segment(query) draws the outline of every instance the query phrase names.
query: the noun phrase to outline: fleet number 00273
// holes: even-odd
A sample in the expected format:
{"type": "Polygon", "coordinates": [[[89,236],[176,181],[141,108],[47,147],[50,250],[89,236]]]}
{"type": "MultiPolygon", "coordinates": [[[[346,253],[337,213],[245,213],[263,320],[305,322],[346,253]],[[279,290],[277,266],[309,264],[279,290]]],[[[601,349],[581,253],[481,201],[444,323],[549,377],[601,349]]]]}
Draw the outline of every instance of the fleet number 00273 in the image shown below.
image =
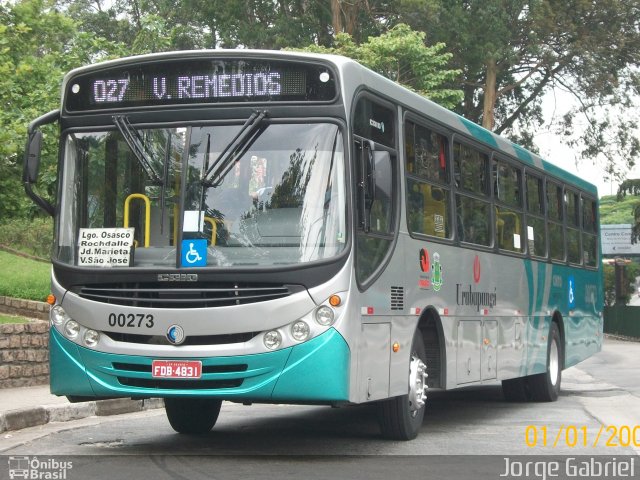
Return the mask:
{"type": "Polygon", "coordinates": [[[108,325],[111,327],[117,327],[139,328],[143,327],[150,328],[154,327],[154,319],[153,315],[140,313],[136,314],[131,313],[127,314],[122,313],[118,314],[114,313],[110,313],[108,317],[108,325]]]}

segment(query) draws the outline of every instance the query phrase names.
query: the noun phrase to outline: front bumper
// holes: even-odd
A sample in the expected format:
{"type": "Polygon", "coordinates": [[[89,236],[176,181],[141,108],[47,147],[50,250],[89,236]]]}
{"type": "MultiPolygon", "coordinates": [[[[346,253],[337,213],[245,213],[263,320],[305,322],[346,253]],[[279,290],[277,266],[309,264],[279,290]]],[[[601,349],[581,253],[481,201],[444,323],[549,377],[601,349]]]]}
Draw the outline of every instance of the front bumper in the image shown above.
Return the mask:
{"type": "Polygon", "coordinates": [[[297,403],[317,402],[326,403],[348,401],[349,392],[350,350],[344,338],[333,328],[321,335],[299,345],[272,352],[251,355],[220,357],[194,357],[189,360],[202,360],[203,376],[197,380],[156,379],[151,376],[151,361],[158,359],[173,359],[165,356],[161,357],[122,355],[100,352],[82,347],[68,340],[53,328],[50,331],[50,361],[51,393],[58,395],[68,395],[89,397],[206,397],[242,401],[255,401],[297,403]]]}

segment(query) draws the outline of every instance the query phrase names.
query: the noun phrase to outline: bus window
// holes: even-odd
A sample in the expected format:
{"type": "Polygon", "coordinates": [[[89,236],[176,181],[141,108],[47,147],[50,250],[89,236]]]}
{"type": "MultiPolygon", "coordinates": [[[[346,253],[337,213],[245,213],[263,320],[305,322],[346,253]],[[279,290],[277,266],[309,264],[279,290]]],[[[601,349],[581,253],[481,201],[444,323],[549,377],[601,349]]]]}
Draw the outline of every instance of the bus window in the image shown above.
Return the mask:
{"type": "Polygon", "coordinates": [[[473,193],[481,195],[487,195],[487,177],[488,155],[470,147],[456,142],[453,149],[455,172],[456,186],[460,189],[473,193]]]}
{"type": "Polygon", "coordinates": [[[597,233],[597,228],[596,217],[597,208],[596,203],[594,200],[583,198],[583,228],[585,232],[593,233],[597,233]]]}
{"type": "Polygon", "coordinates": [[[456,199],[458,227],[458,233],[461,241],[487,246],[491,245],[490,236],[490,223],[488,220],[490,217],[490,203],[473,198],[457,194],[456,199]]]}
{"type": "Polygon", "coordinates": [[[576,191],[565,190],[565,198],[567,217],[567,225],[574,227],[579,227],[579,197],[576,191]]]}
{"type": "Polygon", "coordinates": [[[450,212],[448,159],[448,141],[445,137],[417,124],[408,121],[405,126],[405,141],[407,173],[407,196],[408,200],[407,209],[408,227],[411,232],[443,238],[450,238],[450,228],[449,224],[450,212]]]}
{"type": "Polygon", "coordinates": [[[529,251],[531,255],[542,257],[546,257],[546,231],[544,217],[544,211],[543,182],[541,178],[531,175],[527,173],[526,178],[527,220],[527,238],[529,251]]]}
{"type": "Polygon", "coordinates": [[[395,143],[394,114],[393,110],[380,105],[366,97],[362,97],[358,102],[354,118],[354,134],[370,139],[377,143],[391,147],[395,147],[395,143]]]}
{"type": "Polygon", "coordinates": [[[444,238],[449,238],[450,234],[449,217],[450,205],[448,193],[445,189],[416,181],[410,178],[407,180],[408,194],[408,203],[407,208],[409,228],[411,232],[418,233],[444,238]]]}
{"type": "Polygon", "coordinates": [[[405,143],[407,147],[407,171],[412,174],[426,180],[445,184],[449,182],[447,163],[447,149],[448,145],[446,137],[440,135],[412,122],[407,122],[406,131],[405,143]]]}
{"type": "Polygon", "coordinates": [[[521,170],[499,160],[495,160],[492,168],[494,192],[497,205],[495,206],[496,218],[496,241],[499,248],[515,252],[522,252],[524,247],[522,227],[521,198],[521,170]]]}
{"type": "Polygon", "coordinates": [[[564,235],[564,229],[562,224],[563,214],[563,202],[562,187],[554,182],[547,182],[547,202],[549,242],[550,256],[553,260],[565,261],[564,235]]]}
{"type": "Polygon", "coordinates": [[[455,182],[459,191],[465,191],[478,196],[486,197],[486,201],[460,194],[456,195],[457,223],[458,235],[461,241],[486,246],[491,245],[490,212],[487,184],[488,155],[469,146],[455,142],[453,148],[453,152],[455,171],[455,182]]]}
{"type": "Polygon", "coordinates": [[[498,205],[495,207],[496,213],[496,239],[499,248],[516,252],[522,252],[524,247],[522,239],[522,224],[520,212],[504,207],[498,205]]]}
{"type": "Polygon", "coordinates": [[[583,250],[583,259],[584,265],[591,267],[597,266],[597,218],[596,214],[597,210],[597,205],[595,201],[587,198],[583,198],[582,208],[583,214],[583,230],[582,234],[583,250]]]}
{"type": "Polygon", "coordinates": [[[565,203],[567,227],[566,235],[567,243],[567,259],[570,263],[579,264],[582,262],[581,248],[580,243],[579,218],[579,197],[577,192],[567,189],[566,188],[564,197],[565,203]]]}
{"type": "Polygon", "coordinates": [[[397,177],[395,162],[397,158],[394,152],[389,152],[375,144],[385,145],[391,147],[395,147],[395,114],[393,109],[373,101],[367,97],[360,97],[355,108],[353,132],[356,137],[353,145],[356,164],[357,183],[365,186],[358,189],[358,223],[360,227],[357,233],[356,244],[356,276],[360,284],[364,284],[373,277],[385,260],[392,245],[395,231],[395,184],[397,177]],[[374,184],[370,186],[370,176],[372,172],[374,184]],[[360,205],[366,205],[363,209],[360,205]]]}

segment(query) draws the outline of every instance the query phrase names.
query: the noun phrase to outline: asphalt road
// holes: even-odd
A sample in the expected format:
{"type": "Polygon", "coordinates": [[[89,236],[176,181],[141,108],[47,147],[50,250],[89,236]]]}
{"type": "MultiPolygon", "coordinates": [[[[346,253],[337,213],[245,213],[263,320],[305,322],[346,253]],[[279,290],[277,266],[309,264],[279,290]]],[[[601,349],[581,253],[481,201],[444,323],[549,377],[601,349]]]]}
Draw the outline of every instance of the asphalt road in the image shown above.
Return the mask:
{"type": "MultiPolygon", "coordinates": [[[[623,456],[640,454],[640,343],[622,342],[608,339],[602,352],[579,365],[563,372],[563,388],[559,401],[552,403],[508,403],[503,400],[501,388],[493,386],[430,394],[421,435],[411,442],[388,441],[380,438],[374,407],[368,406],[338,408],[302,406],[224,404],[218,422],[210,434],[199,436],[187,436],[174,433],[161,410],[111,417],[95,417],[75,422],[48,425],[5,434],[0,440],[0,455],[16,457],[71,459],[77,463],[67,473],[67,479],[83,478],[90,473],[92,478],[113,480],[117,478],[217,478],[390,478],[497,478],[506,456],[589,455],[623,456]]],[[[0,457],[0,479],[7,471],[0,457]]],[[[640,477],[640,456],[634,473],[640,477]]]]}

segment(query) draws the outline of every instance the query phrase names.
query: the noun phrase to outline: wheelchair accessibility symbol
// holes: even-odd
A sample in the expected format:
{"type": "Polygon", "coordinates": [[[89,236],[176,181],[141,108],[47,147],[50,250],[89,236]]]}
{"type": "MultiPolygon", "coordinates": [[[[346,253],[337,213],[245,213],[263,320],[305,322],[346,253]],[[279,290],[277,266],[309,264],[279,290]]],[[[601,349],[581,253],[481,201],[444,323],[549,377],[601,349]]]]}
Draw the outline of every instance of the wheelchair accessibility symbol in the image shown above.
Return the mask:
{"type": "Polygon", "coordinates": [[[182,241],[181,267],[197,267],[206,266],[207,262],[207,239],[188,239],[182,241]]]}
{"type": "Polygon", "coordinates": [[[576,306],[575,278],[571,275],[568,279],[568,305],[569,309],[574,309],[576,306]]]}

